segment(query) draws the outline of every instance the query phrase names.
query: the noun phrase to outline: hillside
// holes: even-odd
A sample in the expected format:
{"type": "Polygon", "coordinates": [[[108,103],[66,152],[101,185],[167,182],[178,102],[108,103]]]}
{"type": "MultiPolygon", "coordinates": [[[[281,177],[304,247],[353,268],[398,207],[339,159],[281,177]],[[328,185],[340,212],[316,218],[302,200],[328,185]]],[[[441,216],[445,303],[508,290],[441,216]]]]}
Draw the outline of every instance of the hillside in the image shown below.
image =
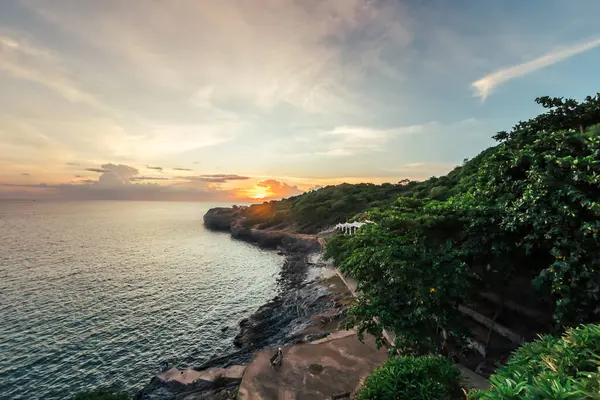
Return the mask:
{"type": "MultiPolygon", "coordinates": [[[[336,264],[359,281],[363,294],[357,306],[352,310],[353,324],[361,330],[377,334],[381,327],[373,325],[373,317],[379,317],[382,325],[398,334],[396,345],[406,351],[420,353],[438,350],[448,340],[462,343],[468,328],[461,306],[481,305],[481,292],[494,294],[495,304],[485,304],[491,322],[505,315],[508,301],[551,315],[553,321],[539,325],[530,318],[521,320],[516,324],[526,338],[542,330],[561,332],[567,327],[600,320],[600,163],[600,94],[582,102],[544,97],[535,100],[548,111],[528,121],[520,122],[509,132],[497,133],[498,145],[483,152],[477,157],[446,176],[413,185],[411,191],[400,197],[390,206],[365,212],[365,216],[376,223],[363,228],[354,236],[337,235],[327,246],[327,255],[335,258],[336,264]],[[440,330],[446,332],[446,340],[439,335],[440,330]]],[[[515,322],[511,317],[503,323],[515,322]]]]}
{"type": "Polygon", "coordinates": [[[379,317],[383,326],[399,334],[397,345],[406,351],[419,353],[441,348],[440,329],[459,344],[464,339],[467,325],[457,305],[481,304],[478,295],[483,291],[492,294],[497,303],[486,306],[489,320],[503,319],[505,302],[523,304],[553,318],[541,324],[525,319],[520,322],[525,338],[541,330],[559,332],[566,327],[599,320],[600,313],[600,152],[600,94],[581,103],[569,99],[541,97],[535,100],[548,111],[528,121],[519,122],[510,132],[500,132],[494,136],[499,143],[445,175],[420,182],[403,181],[396,184],[375,185],[369,184],[331,186],[288,199],[251,206],[244,211],[247,227],[312,233],[353,218],[367,218],[377,223],[363,227],[356,236],[337,235],[328,245],[327,252],[344,271],[358,280],[363,294],[351,314],[351,323],[361,331],[379,334],[381,327],[373,324],[373,317],[379,317]]]}
{"type": "Polygon", "coordinates": [[[476,157],[453,170],[445,176],[431,178],[422,182],[405,180],[395,184],[389,183],[378,185],[369,183],[353,184],[344,184],[329,186],[286,199],[249,206],[244,213],[246,217],[246,226],[258,229],[271,229],[289,231],[300,233],[315,234],[336,224],[348,221],[365,211],[376,208],[383,209],[391,207],[399,197],[407,197],[420,199],[427,198],[438,200],[444,200],[462,190],[469,184],[469,179],[479,167],[481,163],[495,151],[494,147],[486,150],[476,157]]]}

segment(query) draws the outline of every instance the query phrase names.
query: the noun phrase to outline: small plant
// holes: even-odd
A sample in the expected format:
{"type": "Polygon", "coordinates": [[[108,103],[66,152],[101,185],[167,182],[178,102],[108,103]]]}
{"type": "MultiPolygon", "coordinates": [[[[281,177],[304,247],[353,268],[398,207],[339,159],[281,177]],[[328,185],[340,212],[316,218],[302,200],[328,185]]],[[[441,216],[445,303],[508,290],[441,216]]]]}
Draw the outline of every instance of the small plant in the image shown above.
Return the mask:
{"type": "Polygon", "coordinates": [[[73,396],[73,400],[129,400],[130,396],[126,393],[122,392],[114,392],[102,390],[96,390],[98,391],[80,392],[73,396]]]}
{"type": "Polygon", "coordinates": [[[382,366],[376,369],[371,375],[367,377],[364,384],[357,395],[356,400],[391,400],[395,399],[410,400],[448,400],[465,399],[464,393],[461,388],[461,376],[458,370],[445,358],[438,356],[423,356],[419,357],[407,356],[391,358],[382,366]]]}
{"type": "Polygon", "coordinates": [[[491,400],[504,400],[521,399],[525,400],[544,399],[600,399],[600,325],[584,325],[577,328],[569,330],[560,338],[555,338],[549,335],[543,336],[538,340],[524,345],[517,350],[506,367],[501,368],[495,375],[490,378],[491,389],[483,392],[474,392],[470,394],[470,399],[491,400]]]}

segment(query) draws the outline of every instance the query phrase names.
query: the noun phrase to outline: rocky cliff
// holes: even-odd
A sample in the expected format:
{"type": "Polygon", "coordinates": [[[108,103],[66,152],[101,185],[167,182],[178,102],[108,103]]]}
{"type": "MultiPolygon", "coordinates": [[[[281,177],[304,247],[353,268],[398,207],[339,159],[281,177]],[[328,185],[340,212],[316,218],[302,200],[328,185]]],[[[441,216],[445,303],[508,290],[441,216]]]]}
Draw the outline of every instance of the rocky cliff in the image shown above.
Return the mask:
{"type": "Polygon", "coordinates": [[[303,252],[320,251],[320,246],[316,236],[308,235],[303,235],[268,229],[264,230],[255,229],[246,223],[247,218],[245,214],[245,209],[236,207],[228,208],[219,207],[210,209],[203,217],[204,224],[208,229],[222,231],[229,231],[233,238],[255,243],[262,247],[275,248],[280,247],[292,252],[303,252]]]}

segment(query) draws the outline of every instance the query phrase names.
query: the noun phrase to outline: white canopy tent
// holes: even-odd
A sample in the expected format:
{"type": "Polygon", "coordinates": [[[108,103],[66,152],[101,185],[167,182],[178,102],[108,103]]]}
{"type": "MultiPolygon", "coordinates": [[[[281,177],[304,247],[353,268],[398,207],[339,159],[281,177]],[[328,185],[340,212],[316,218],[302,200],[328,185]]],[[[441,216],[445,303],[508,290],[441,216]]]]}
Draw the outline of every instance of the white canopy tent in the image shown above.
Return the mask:
{"type": "Polygon", "coordinates": [[[335,226],[335,230],[342,233],[349,234],[355,234],[358,230],[361,227],[366,224],[373,223],[372,221],[366,221],[362,222],[340,223],[335,226]]]}

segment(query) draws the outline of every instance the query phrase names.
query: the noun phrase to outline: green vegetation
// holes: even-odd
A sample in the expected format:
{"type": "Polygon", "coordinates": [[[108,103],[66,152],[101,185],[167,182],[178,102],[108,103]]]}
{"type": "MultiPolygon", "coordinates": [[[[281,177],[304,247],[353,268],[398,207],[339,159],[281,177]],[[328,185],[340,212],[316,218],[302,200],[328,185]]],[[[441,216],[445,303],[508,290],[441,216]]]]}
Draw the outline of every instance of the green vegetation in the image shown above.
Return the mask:
{"type": "Polygon", "coordinates": [[[407,356],[392,358],[368,376],[356,397],[357,400],[391,400],[395,399],[410,400],[442,400],[465,399],[464,393],[461,388],[461,377],[459,372],[447,359],[437,356],[431,356],[413,357],[407,356]]]}
{"type": "Polygon", "coordinates": [[[301,232],[313,233],[330,227],[340,222],[345,222],[364,210],[375,207],[386,207],[392,204],[397,197],[408,192],[411,188],[404,184],[389,184],[377,185],[365,183],[361,184],[345,184],[334,186],[330,186],[290,199],[291,214],[294,222],[301,232]]]}
{"type": "MultiPolygon", "coordinates": [[[[551,308],[555,322],[549,329],[557,334],[573,326],[600,321],[600,93],[581,102],[569,99],[542,97],[535,101],[547,110],[535,118],[519,123],[509,132],[500,132],[494,137],[499,143],[445,175],[420,182],[405,181],[386,185],[345,185],[332,186],[281,201],[250,207],[251,224],[261,228],[288,229],[312,234],[340,222],[365,219],[376,222],[362,227],[355,236],[334,235],[325,252],[346,273],[357,279],[360,295],[349,311],[346,321],[348,327],[356,327],[359,334],[371,333],[382,342],[382,330],[386,329],[396,334],[394,347],[409,357],[395,359],[368,378],[360,398],[410,398],[399,382],[422,361],[410,357],[441,353],[449,340],[460,347],[466,335],[465,317],[458,311],[458,306],[472,304],[480,290],[497,294],[502,301],[513,281],[529,280],[536,297],[551,308]]],[[[492,378],[493,389],[476,395],[483,399],[534,399],[599,398],[598,368],[600,337],[598,325],[587,325],[570,331],[559,340],[546,335],[537,342],[523,346],[504,369],[492,378]]],[[[405,382],[414,382],[413,387],[429,387],[431,378],[444,375],[438,371],[428,376],[408,375],[405,382]]]]}
{"type": "MultiPolygon", "coordinates": [[[[359,333],[368,332],[380,338],[383,327],[396,333],[396,344],[404,354],[424,354],[435,352],[441,344],[440,328],[459,326],[459,321],[462,317],[454,305],[465,300],[473,277],[465,261],[460,239],[448,240],[448,236],[457,236],[465,227],[466,222],[446,212],[429,211],[425,209],[426,203],[419,199],[401,198],[395,206],[385,211],[374,211],[369,213],[369,217],[378,223],[366,226],[355,237],[337,236],[327,248],[327,255],[337,255],[337,266],[357,279],[361,293],[355,306],[350,309],[347,321],[359,327],[359,333]],[[374,317],[379,317],[379,324],[374,321],[374,317]]],[[[454,330],[455,337],[463,337],[459,330],[454,330]]]]}
{"type": "Polygon", "coordinates": [[[471,302],[475,290],[487,289],[502,294],[515,276],[531,278],[540,296],[554,305],[555,330],[597,320],[600,316],[600,176],[600,125],[600,99],[600,95],[579,103],[569,100],[541,98],[536,101],[550,110],[531,120],[519,123],[510,133],[502,132],[496,136],[500,143],[446,176],[421,183],[405,185],[409,190],[390,206],[369,210],[363,215],[377,223],[363,227],[354,237],[339,235],[328,244],[327,253],[344,271],[357,279],[361,293],[356,305],[350,311],[348,321],[362,333],[367,332],[379,336],[383,327],[397,333],[396,346],[415,355],[439,351],[448,337],[460,342],[464,335],[463,318],[455,306],[471,302]],[[379,317],[379,325],[372,320],[379,317]]]}
{"type": "Polygon", "coordinates": [[[542,399],[600,399],[600,325],[587,325],[567,331],[563,337],[557,338],[547,335],[534,342],[524,345],[517,350],[507,365],[490,378],[491,386],[490,390],[473,393],[469,398],[485,400],[506,400],[521,399],[525,400],[542,399]]]}
{"type": "Polygon", "coordinates": [[[116,392],[101,390],[96,391],[82,392],[77,394],[73,396],[73,400],[127,400],[131,398],[127,393],[121,392],[116,392]]]}
{"type": "Polygon", "coordinates": [[[267,202],[250,206],[246,211],[245,226],[260,229],[290,229],[299,233],[315,233],[341,222],[345,222],[364,210],[374,207],[381,207],[390,206],[397,197],[408,192],[418,182],[410,182],[406,181],[401,184],[388,184],[378,185],[366,183],[362,184],[344,184],[326,187],[284,200],[267,202]]]}
{"type": "Polygon", "coordinates": [[[245,210],[246,219],[245,226],[260,229],[272,229],[291,230],[298,233],[313,234],[332,227],[336,224],[350,221],[359,218],[364,211],[372,209],[386,209],[392,207],[399,197],[409,197],[419,199],[445,200],[454,194],[464,189],[468,183],[464,178],[476,172],[480,164],[494,148],[485,151],[475,158],[462,166],[456,168],[447,175],[440,177],[433,177],[423,182],[404,180],[394,184],[388,183],[377,185],[369,183],[351,184],[346,183],[310,191],[301,195],[277,201],[273,201],[252,205],[245,210]]]}

